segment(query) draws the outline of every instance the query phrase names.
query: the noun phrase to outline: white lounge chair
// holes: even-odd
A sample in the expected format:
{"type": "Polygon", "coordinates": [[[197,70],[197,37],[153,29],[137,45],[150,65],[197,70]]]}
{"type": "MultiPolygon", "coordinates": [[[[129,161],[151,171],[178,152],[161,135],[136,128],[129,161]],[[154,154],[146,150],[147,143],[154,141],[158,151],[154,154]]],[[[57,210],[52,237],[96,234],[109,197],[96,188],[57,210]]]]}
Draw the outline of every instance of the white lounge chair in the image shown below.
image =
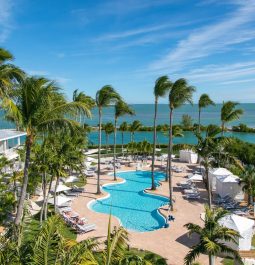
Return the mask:
{"type": "Polygon", "coordinates": [[[76,227],[77,227],[77,231],[81,233],[86,233],[92,231],[96,229],[96,225],[94,224],[89,224],[81,225],[77,224],[76,227]]]}

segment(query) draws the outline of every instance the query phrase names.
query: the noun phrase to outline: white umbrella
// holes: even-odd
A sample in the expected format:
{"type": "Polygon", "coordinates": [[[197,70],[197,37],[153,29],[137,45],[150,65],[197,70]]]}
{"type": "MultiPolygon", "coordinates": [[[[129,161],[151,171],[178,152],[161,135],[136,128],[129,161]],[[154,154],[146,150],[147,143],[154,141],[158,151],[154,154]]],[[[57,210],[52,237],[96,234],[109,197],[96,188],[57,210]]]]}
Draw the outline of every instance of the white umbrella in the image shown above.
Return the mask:
{"type": "MultiPolygon", "coordinates": [[[[70,190],[72,189],[66,186],[67,185],[59,184],[57,187],[56,191],[57,193],[59,192],[68,191],[66,190],[70,190]]],[[[52,191],[55,191],[55,188],[52,188],[52,191]]]]}
{"type": "Polygon", "coordinates": [[[87,156],[86,158],[86,162],[97,162],[97,160],[95,158],[87,156]]]}
{"type": "MultiPolygon", "coordinates": [[[[66,180],[65,178],[65,183],[70,183],[80,180],[75,176],[69,176],[66,180]]],[[[62,186],[63,186],[63,185],[62,184],[62,186]]]]}
{"type": "Polygon", "coordinates": [[[194,175],[189,176],[189,180],[194,181],[202,181],[203,179],[202,175],[198,174],[194,174],[194,175]]]}
{"type": "MultiPolygon", "coordinates": [[[[71,198],[66,197],[62,196],[58,195],[60,196],[56,196],[56,204],[57,206],[61,206],[61,205],[66,203],[72,200],[71,199],[71,198]]],[[[54,204],[54,199],[53,197],[49,199],[48,202],[50,204],[54,204]]]]}

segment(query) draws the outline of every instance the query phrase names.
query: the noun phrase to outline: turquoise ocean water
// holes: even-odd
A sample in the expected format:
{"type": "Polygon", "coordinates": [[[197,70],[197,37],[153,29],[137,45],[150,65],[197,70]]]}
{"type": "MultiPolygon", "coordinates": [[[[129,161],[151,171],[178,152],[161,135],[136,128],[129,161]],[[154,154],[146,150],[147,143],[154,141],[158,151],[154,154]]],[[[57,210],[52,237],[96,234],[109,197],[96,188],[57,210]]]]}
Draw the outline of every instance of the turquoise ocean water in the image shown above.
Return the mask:
{"type": "MultiPolygon", "coordinates": [[[[124,121],[130,123],[135,120],[140,120],[144,126],[153,126],[154,104],[136,104],[131,105],[137,114],[134,116],[127,116],[119,118],[118,125],[124,121]]],[[[255,104],[249,103],[241,104],[238,106],[243,109],[244,113],[240,119],[228,125],[229,126],[236,125],[240,123],[244,123],[250,127],[255,127],[255,104]]],[[[203,110],[201,120],[202,124],[206,125],[211,124],[220,124],[220,114],[221,104],[217,104],[216,106],[211,106],[203,110]]],[[[185,105],[180,108],[175,110],[174,117],[174,123],[180,123],[183,114],[188,114],[192,117],[194,124],[198,119],[198,108],[197,104],[192,105],[185,105]]],[[[158,115],[157,124],[169,123],[169,109],[167,104],[159,104],[158,109],[158,115]]],[[[255,143],[255,133],[229,133],[226,135],[237,137],[248,142],[255,143]]],[[[196,140],[192,132],[185,132],[183,138],[176,138],[174,143],[195,143],[196,140]]],[[[103,123],[109,122],[113,122],[114,116],[114,107],[110,107],[103,110],[103,123]]],[[[152,141],[152,132],[135,132],[135,141],[141,141],[145,140],[152,141]]],[[[92,112],[93,116],[92,119],[83,118],[83,122],[87,123],[94,126],[98,126],[98,113],[96,108],[92,112]]],[[[0,113],[0,129],[15,128],[14,124],[3,119],[3,113],[0,113]]],[[[89,136],[89,140],[91,144],[97,144],[97,132],[92,132],[89,136]]],[[[158,143],[167,143],[168,139],[164,135],[159,133],[157,138],[158,143]]],[[[124,142],[127,143],[130,141],[130,134],[125,132],[124,138],[124,142]]],[[[117,133],[117,143],[121,143],[121,134],[117,133]]],[[[113,143],[113,135],[110,135],[109,143],[113,143]]],[[[105,143],[105,137],[103,132],[103,143],[105,143]]]]}

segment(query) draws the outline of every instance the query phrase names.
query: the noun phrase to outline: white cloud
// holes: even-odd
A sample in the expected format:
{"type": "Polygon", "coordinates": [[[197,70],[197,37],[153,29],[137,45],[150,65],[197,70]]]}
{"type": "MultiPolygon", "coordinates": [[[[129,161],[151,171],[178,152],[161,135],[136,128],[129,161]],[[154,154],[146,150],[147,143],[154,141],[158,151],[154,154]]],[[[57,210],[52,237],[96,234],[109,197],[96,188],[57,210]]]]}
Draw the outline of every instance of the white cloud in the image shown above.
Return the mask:
{"type": "Polygon", "coordinates": [[[174,71],[192,62],[199,60],[212,54],[219,53],[225,49],[229,49],[233,45],[246,42],[255,38],[254,29],[248,24],[255,21],[255,0],[248,0],[241,3],[238,1],[234,3],[239,5],[238,9],[234,12],[230,14],[223,20],[217,23],[197,29],[197,30],[192,31],[188,37],[179,41],[176,48],[170,52],[163,58],[151,64],[149,68],[151,70],[157,70],[168,69],[174,71]]]}
{"type": "Polygon", "coordinates": [[[12,17],[12,12],[13,4],[14,4],[12,0],[0,0],[0,43],[3,43],[8,37],[12,29],[13,28],[11,19],[12,17]]]}

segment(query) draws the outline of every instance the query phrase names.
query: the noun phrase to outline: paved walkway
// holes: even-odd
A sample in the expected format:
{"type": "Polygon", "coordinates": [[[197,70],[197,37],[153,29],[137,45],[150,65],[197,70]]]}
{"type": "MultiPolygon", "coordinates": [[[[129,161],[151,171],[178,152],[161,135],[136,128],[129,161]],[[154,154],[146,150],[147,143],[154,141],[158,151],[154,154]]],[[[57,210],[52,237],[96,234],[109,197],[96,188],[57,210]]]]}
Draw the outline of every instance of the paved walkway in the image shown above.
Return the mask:
{"type": "MultiPolygon", "coordinates": [[[[199,201],[188,201],[182,198],[182,194],[176,183],[185,179],[187,172],[192,172],[192,167],[183,163],[176,162],[173,164],[186,168],[186,173],[174,173],[173,184],[173,196],[175,200],[174,209],[175,222],[170,222],[170,227],[148,232],[141,233],[137,232],[129,231],[130,246],[151,251],[159,254],[167,259],[169,265],[182,265],[184,257],[188,252],[190,246],[196,242],[197,238],[194,236],[188,239],[184,225],[190,222],[202,225],[202,220],[200,219],[200,215],[204,210],[204,204],[206,200],[206,193],[202,184],[199,188],[202,194],[202,199],[199,201]]],[[[87,178],[86,193],[74,200],[71,207],[82,216],[88,218],[89,222],[97,225],[97,230],[84,234],[78,236],[78,240],[80,241],[89,237],[100,237],[103,241],[106,238],[109,215],[93,212],[87,208],[87,204],[92,200],[101,197],[106,196],[106,193],[99,196],[95,194],[96,190],[96,177],[87,178]]],[[[168,196],[168,183],[162,181],[162,185],[154,193],[166,196],[168,196]]],[[[107,172],[102,172],[101,180],[101,184],[113,182],[113,176],[107,175],[107,172]]],[[[208,265],[208,257],[203,255],[197,260],[203,265],[208,265]]],[[[113,217],[112,220],[112,226],[118,226],[119,224],[118,220],[113,217]]],[[[134,168],[125,168],[120,169],[123,170],[134,170],[134,168]]],[[[162,209],[162,213],[167,214],[167,209],[162,209]]],[[[217,259],[216,264],[221,264],[219,259],[217,259]]],[[[158,169],[161,167],[158,164],[158,169]]]]}

